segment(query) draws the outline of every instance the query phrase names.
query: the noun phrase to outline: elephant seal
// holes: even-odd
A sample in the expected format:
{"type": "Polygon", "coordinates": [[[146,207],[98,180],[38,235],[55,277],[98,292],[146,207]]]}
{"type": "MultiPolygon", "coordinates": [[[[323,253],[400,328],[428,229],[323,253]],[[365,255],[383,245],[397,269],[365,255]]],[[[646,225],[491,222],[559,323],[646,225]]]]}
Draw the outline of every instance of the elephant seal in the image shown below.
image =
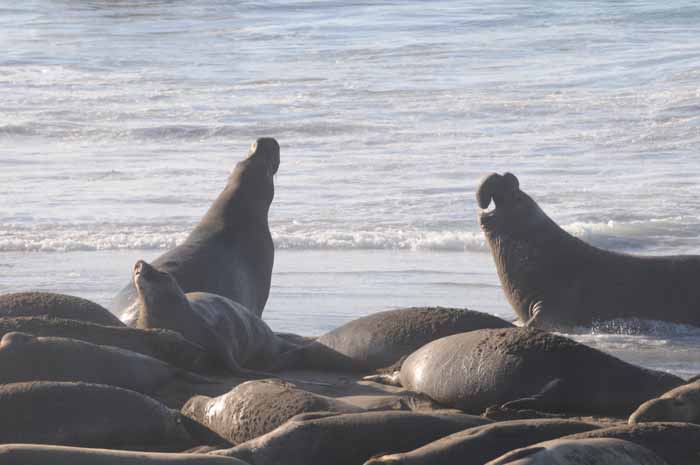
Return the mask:
{"type": "Polygon", "coordinates": [[[96,345],[82,341],[64,338],[48,337],[37,337],[24,333],[12,332],[4,335],[0,341],[0,384],[34,381],[69,381],[111,385],[136,391],[148,395],[152,395],[165,386],[188,386],[192,383],[211,383],[211,380],[171,366],[152,357],[116,347],[96,345]]]}
{"type": "Polygon", "coordinates": [[[173,276],[167,272],[158,270],[144,261],[139,261],[135,264],[133,273],[135,285],[138,291],[139,312],[136,326],[143,329],[162,328],[177,331],[187,339],[207,349],[210,353],[218,356],[226,367],[234,374],[245,373],[244,366],[266,367],[274,363],[275,358],[286,344],[274,334],[267,324],[259,317],[232,300],[218,295],[202,292],[184,293],[173,276]]]}
{"type": "Polygon", "coordinates": [[[212,454],[238,458],[252,465],[325,465],[329,463],[336,465],[358,465],[377,453],[400,452],[411,450],[447,435],[468,428],[491,422],[479,417],[462,414],[426,414],[410,412],[374,412],[347,414],[338,414],[326,412],[319,412],[298,415],[271,432],[227,450],[217,451],[212,454]]]}
{"type": "Polygon", "coordinates": [[[294,416],[303,413],[321,411],[349,413],[356,413],[364,411],[350,404],[332,398],[319,395],[299,389],[295,385],[276,379],[246,381],[225,394],[215,398],[196,396],[189,400],[181,410],[181,413],[206,426],[234,444],[239,444],[263,435],[275,429],[294,416]]]}
{"type": "Polygon", "coordinates": [[[421,307],[392,310],[375,313],[349,322],[319,337],[313,342],[298,349],[287,352],[278,362],[280,367],[285,369],[298,368],[318,370],[351,371],[370,371],[387,367],[426,344],[436,339],[453,334],[485,328],[498,328],[513,327],[510,323],[491,315],[466,309],[435,307],[421,307]]]}
{"type": "Polygon", "coordinates": [[[515,449],[581,432],[599,429],[597,425],[578,421],[561,419],[540,419],[538,420],[515,420],[488,424],[467,429],[442,438],[410,452],[382,456],[367,461],[364,465],[430,465],[438,463],[442,465],[461,465],[465,463],[472,465],[481,465],[506,453],[515,449]]]}
{"type": "Polygon", "coordinates": [[[205,349],[187,340],[177,332],[163,329],[151,329],[145,330],[127,327],[104,326],[81,321],[42,317],[19,317],[15,318],[0,318],[0,337],[11,332],[22,332],[39,336],[68,338],[87,342],[98,345],[118,347],[150,356],[168,363],[179,368],[200,373],[212,373],[221,371],[222,367],[221,363],[205,349]]]}
{"type": "Polygon", "coordinates": [[[153,399],[136,392],[112,386],[93,384],[65,382],[32,382],[0,385],[0,410],[8,420],[0,425],[0,444],[15,443],[29,443],[139,450],[174,451],[207,443],[225,444],[226,442],[204,427],[172,410],[153,399]]]}
{"type": "MultiPolygon", "coordinates": [[[[274,138],[260,138],[252,145],[247,158],[237,164],[229,178],[226,186],[207,212],[183,243],[155,259],[153,264],[161,270],[172,273],[181,288],[186,292],[202,291],[220,295],[239,303],[256,315],[261,316],[269,294],[274,256],[274,247],[268,224],[268,211],[274,195],[273,175],[277,172],[280,161],[280,147],[274,138]]],[[[130,326],[137,318],[137,295],[133,283],[129,283],[115,298],[112,308],[130,326]]]]}
{"type": "Polygon", "coordinates": [[[399,384],[408,389],[425,394],[441,404],[477,414],[490,406],[503,404],[505,408],[587,414],[599,413],[607,416],[628,415],[642,402],[683,383],[683,379],[667,373],[645,369],[631,364],[562,336],[544,332],[533,328],[504,328],[479,330],[450,336],[431,342],[412,354],[404,361],[401,370],[391,375],[368,377],[364,379],[399,384]]]}
{"type": "Polygon", "coordinates": [[[481,182],[476,195],[479,207],[485,210],[494,200],[495,210],[480,212],[479,222],[491,249],[503,290],[519,319],[526,324],[550,330],[562,329],[566,330],[576,326],[588,326],[596,322],[622,318],[661,320],[700,326],[700,288],[697,284],[697,277],[700,273],[700,256],[636,256],[603,250],[588,244],[564,231],[540,209],[536,202],[520,189],[518,179],[509,172],[503,175],[491,174],[481,182]]]}
{"type": "Polygon", "coordinates": [[[638,409],[633,412],[629,419],[629,424],[634,424],[644,422],[663,422],[667,421],[676,422],[687,422],[700,424],[700,382],[693,382],[675,388],[663,394],[657,398],[649,400],[640,405],[638,409]]]}
{"type": "Polygon", "coordinates": [[[141,465],[248,465],[238,459],[197,454],[122,451],[116,450],[31,444],[8,444],[0,446],[0,465],[141,465]]]}
{"type": "Polygon", "coordinates": [[[125,326],[118,318],[103,307],[89,300],[74,296],[47,292],[21,292],[0,295],[0,317],[43,316],[65,319],[72,319],[110,326],[125,326]]]}
{"type": "Polygon", "coordinates": [[[634,443],[616,439],[585,439],[575,440],[557,439],[544,442],[526,448],[516,449],[486,464],[489,465],[642,465],[669,465],[666,461],[647,449],[634,443]]]}

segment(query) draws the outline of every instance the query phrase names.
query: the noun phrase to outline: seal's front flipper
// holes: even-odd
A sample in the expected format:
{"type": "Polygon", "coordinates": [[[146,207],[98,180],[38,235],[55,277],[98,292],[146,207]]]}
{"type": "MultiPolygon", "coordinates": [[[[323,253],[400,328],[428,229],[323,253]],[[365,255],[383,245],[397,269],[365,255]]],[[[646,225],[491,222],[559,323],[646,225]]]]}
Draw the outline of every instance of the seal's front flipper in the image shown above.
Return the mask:
{"type": "Polygon", "coordinates": [[[557,378],[545,385],[541,391],[533,396],[518,399],[507,402],[500,407],[504,409],[515,410],[533,410],[545,412],[559,411],[567,400],[565,383],[563,379],[557,378]]]}
{"type": "Polygon", "coordinates": [[[392,374],[385,374],[366,376],[361,379],[367,381],[371,381],[387,385],[397,386],[401,387],[402,385],[400,379],[400,371],[396,371],[392,374]]]}

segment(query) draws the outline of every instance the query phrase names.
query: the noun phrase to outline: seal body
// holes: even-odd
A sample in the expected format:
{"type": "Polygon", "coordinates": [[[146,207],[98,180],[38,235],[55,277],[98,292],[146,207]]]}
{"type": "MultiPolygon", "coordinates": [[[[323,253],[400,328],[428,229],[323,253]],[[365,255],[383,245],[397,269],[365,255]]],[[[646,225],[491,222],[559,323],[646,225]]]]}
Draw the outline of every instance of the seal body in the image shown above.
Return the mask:
{"type": "Polygon", "coordinates": [[[483,180],[477,192],[477,201],[483,210],[494,200],[495,210],[480,212],[479,221],[492,253],[504,293],[521,321],[534,326],[551,329],[565,329],[620,318],[633,318],[669,321],[700,326],[700,287],[697,282],[700,271],[700,256],[637,256],[602,250],[586,243],[566,232],[544,213],[537,203],[519,188],[519,182],[514,175],[507,173],[502,176],[494,173],[483,180]]]}
{"type": "MultiPolygon", "coordinates": [[[[274,195],[273,177],[279,167],[280,155],[278,142],[271,138],[261,138],[254,143],[247,158],[237,164],[224,189],[198,224],[183,243],[154,260],[153,264],[160,269],[171,273],[185,292],[201,291],[221,295],[241,304],[256,315],[261,316],[269,294],[274,256],[274,247],[268,224],[268,211],[274,195]]],[[[122,320],[131,325],[137,320],[136,293],[133,283],[129,283],[114,299],[112,310],[121,315],[122,320]]]]}
{"type": "Polygon", "coordinates": [[[490,406],[503,404],[506,408],[586,414],[598,413],[610,416],[628,415],[642,402],[683,383],[682,379],[667,373],[641,368],[567,338],[530,328],[482,329],[450,336],[427,344],[409,356],[404,362],[397,376],[404,387],[427,395],[439,403],[473,413],[479,413],[490,406]]]}
{"type": "Polygon", "coordinates": [[[406,453],[381,456],[367,461],[364,465],[430,465],[438,463],[442,465],[461,465],[467,462],[474,465],[481,465],[510,451],[537,443],[581,432],[599,429],[597,425],[578,421],[561,419],[536,419],[532,420],[518,420],[499,422],[470,428],[439,439],[422,447],[406,453]]]}
{"type": "Polygon", "coordinates": [[[449,335],[478,329],[512,327],[510,323],[491,315],[466,309],[435,307],[421,307],[392,310],[375,313],[349,322],[319,337],[316,341],[296,350],[286,353],[280,365],[286,368],[324,369],[354,371],[369,371],[387,367],[429,342],[449,335]]]}
{"type": "Polygon", "coordinates": [[[687,422],[700,424],[700,381],[696,381],[673,389],[663,394],[657,398],[649,400],[640,405],[638,409],[633,412],[629,419],[630,424],[653,421],[654,422],[687,422]]]}
{"type": "Polygon", "coordinates": [[[634,443],[617,439],[585,439],[575,440],[557,439],[544,442],[525,448],[514,450],[488,463],[487,465],[622,465],[668,465],[666,461],[647,449],[634,443]]]}
{"type": "Polygon", "coordinates": [[[184,293],[172,275],[168,272],[160,271],[143,261],[138,261],[134,268],[134,281],[139,294],[139,312],[136,326],[140,328],[162,328],[177,331],[187,339],[205,348],[212,354],[219,357],[224,365],[233,373],[240,373],[243,367],[264,367],[272,363],[284,344],[260,318],[232,300],[215,294],[200,292],[184,293]]]}
{"type": "Polygon", "coordinates": [[[233,458],[210,456],[199,454],[141,452],[45,445],[33,444],[8,444],[0,446],[0,464],[7,465],[100,465],[246,465],[245,463],[233,458]]]}
{"type": "Polygon", "coordinates": [[[246,381],[224,395],[214,398],[203,396],[196,396],[190,399],[181,410],[183,414],[204,425],[232,443],[239,444],[270,432],[294,416],[302,413],[321,411],[349,413],[356,413],[364,410],[347,403],[299,389],[292,384],[276,379],[246,381]]]}
{"type": "Polygon", "coordinates": [[[0,295],[0,317],[44,316],[65,319],[72,319],[104,325],[113,326],[125,326],[118,318],[103,307],[86,299],[74,296],[45,292],[21,292],[0,295]]]}
{"type": "Polygon", "coordinates": [[[252,465],[324,465],[331,463],[338,465],[349,465],[362,463],[379,452],[400,452],[414,449],[439,438],[457,431],[490,422],[483,418],[462,414],[425,414],[410,412],[375,412],[348,414],[334,414],[325,412],[298,415],[270,433],[227,450],[213,452],[212,454],[236,457],[252,465]]]}

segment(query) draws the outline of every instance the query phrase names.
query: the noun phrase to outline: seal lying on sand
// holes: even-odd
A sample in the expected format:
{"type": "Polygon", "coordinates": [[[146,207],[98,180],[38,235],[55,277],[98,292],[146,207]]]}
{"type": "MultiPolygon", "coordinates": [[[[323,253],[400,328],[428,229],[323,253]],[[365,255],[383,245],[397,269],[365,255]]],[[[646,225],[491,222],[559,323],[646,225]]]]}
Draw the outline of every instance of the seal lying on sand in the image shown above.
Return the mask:
{"type": "Polygon", "coordinates": [[[298,349],[287,353],[280,359],[280,366],[284,368],[299,368],[320,370],[369,371],[387,367],[429,342],[453,334],[486,328],[496,328],[513,327],[510,323],[491,315],[466,309],[434,307],[400,309],[375,313],[349,322],[319,337],[316,341],[298,349]]]}
{"type": "Polygon", "coordinates": [[[265,322],[238,303],[218,295],[201,292],[184,293],[170,273],[158,270],[143,261],[138,261],[134,268],[134,282],[139,294],[138,302],[139,310],[136,326],[140,328],[162,328],[177,331],[187,339],[209,350],[211,354],[219,356],[226,367],[233,373],[246,373],[242,366],[253,367],[266,367],[274,362],[277,355],[286,344],[276,336],[265,322]]]}
{"type": "Polygon", "coordinates": [[[294,416],[302,413],[322,411],[349,413],[357,413],[363,410],[350,404],[328,397],[315,394],[297,388],[292,384],[276,379],[244,382],[224,395],[214,398],[203,396],[197,396],[190,399],[181,410],[183,414],[204,425],[232,443],[239,444],[270,432],[294,416]]]}
{"type": "Polygon", "coordinates": [[[504,292],[520,320],[530,325],[549,329],[566,328],[619,318],[635,318],[670,321],[700,326],[700,287],[697,282],[700,271],[700,256],[643,257],[611,252],[594,247],[567,233],[545,214],[533,199],[520,189],[518,179],[509,172],[503,175],[491,174],[481,182],[476,197],[480,208],[486,209],[493,199],[495,210],[480,212],[479,221],[491,249],[504,292]]]}
{"type": "Polygon", "coordinates": [[[175,386],[186,387],[193,383],[207,383],[211,380],[171,366],[152,357],[116,347],[96,345],[82,341],[64,338],[44,337],[36,337],[29,334],[13,332],[5,334],[0,341],[0,384],[30,381],[71,381],[111,385],[133,390],[150,396],[166,385],[171,389],[175,386]]]}
{"type": "Polygon", "coordinates": [[[577,433],[598,429],[597,425],[577,421],[561,419],[538,419],[536,420],[515,420],[488,424],[467,429],[442,438],[415,450],[400,454],[387,455],[368,460],[364,465],[462,465],[466,463],[473,465],[481,465],[506,453],[515,449],[577,433]]]}
{"type": "Polygon", "coordinates": [[[239,460],[231,458],[196,454],[145,452],[122,451],[115,450],[29,444],[9,444],[0,446],[0,465],[157,465],[248,465],[239,460]]]}
{"type": "Polygon", "coordinates": [[[29,443],[113,448],[117,449],[174,451],[214,441],[220,444],[224,442],[211,431],[151,398],[136,392],[112,386],[80,383],[54,382],[0,384],[0,410],[6,420],[0,426],[0,443],[29,443]]]}
{"type": "Polygon", "coordinates": [[[68,295],[45,292],[21,292],[0,295],[0,317],[43,316],[66,319],[72,319],[110,326],[125,326],[120,320],[103,307],[91,301],[78,297],[68,295]]]}
{"type": "Polygon", "coordinates": [[[558,439],[544,442],[525,448],[514,450],[491,462],[486,465],[641,465],[668,465],[666,461],[659,457],[651,451],[634,443],[616,439],[585,439],[575,440],[558,439]]]}
{"type": "Polygon", "coordinates": [[[479,417],[457,413],[445,414],[434,413],[426,414],[410,412],[374,412],[350,414],[339,414],[320,412],[298,415],[276,429],[256,439],[246,442],[231,449],[213,452],[212,454],[239,458],[252,465],[326,465],[331,463],[335,465],[354,465],[361,464],[375,454],[408,451],[455,432],[491,422],[479,417]]]}
{"type": "Polygon", "coordinates": [[[663,394],[657,398],[652,399],[645,402],[636,410],[632,413],[629,419],[630,424],[653,421],[658,422],[662,421],[700,423],[700,382],[695,382],[687,384],[675,388],[663,394]]]}
{"type": "Polygon", "coordinates": [[[650,370],[635,366],[565,337],[529,328],[482,329],[480,330],[449,336],[427,344],[409,356],[404,362],[400,371],[390,375],[371,376],[364,379],[397,384],[414,391],[426,394],[439,403],[473,413],[479,413],[489,406],[505,404],[508,408],[585,414],[598,413],[610,416],[628,415],[642,402],[683,383],[682,379],[667,373],[650,370]]]}
{"type": "MultiPolygon", "coordinates": [[[[226,186],[196,227],[182,244],[160,256],[153,263],[158,269],[171,273],[185,292],[201,291],[221,295],[241,304],[256,315],[261,316],[269,294],[274,256],[274,247],[268,224],[268,211],[274,195],[273,177],[280,164],[280,152],[277,140],[270,138],[261,138],[254,143],[247,158],[237,164],[229,178],[226,186]]],[[[129,283],[115,298],[112,310],[121,315],[122,320],[131,325],[137,319],[136,292],[133,283],[129,283]]]]}
{"type": "Polygon", "coordinates": [[[22,332],[39,336],[68,338],[87,342],[98,345],[118,347],[150,356],[161,360],[181,369],[203,373],[211,373],[219,371],[224,367],[207,350],[187,340],[177,332],[163,329],[151,329],[145,330],[127,327],[104,326],[81,321],[42,317],[18,317],[16,318],[0,318],[0,337],[11,332],[22,332]]]}

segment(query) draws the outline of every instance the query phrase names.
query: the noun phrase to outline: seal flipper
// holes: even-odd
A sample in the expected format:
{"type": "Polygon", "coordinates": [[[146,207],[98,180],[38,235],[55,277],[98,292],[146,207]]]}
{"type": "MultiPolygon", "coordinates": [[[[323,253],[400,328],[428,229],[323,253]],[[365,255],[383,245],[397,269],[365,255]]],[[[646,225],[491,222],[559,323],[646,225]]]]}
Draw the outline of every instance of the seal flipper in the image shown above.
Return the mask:
{"type": "Polygon", "coordinates": [[[556,378],[545,385],[540,392],[532,396],[513,400],[503,404],[500,408],[514,410],[534,410],[546,412],[558,411],[567,401],[566,382],[560,378],[556,378]]]}
{"type": "Polygon", "coordinates": [[[401,387],[402,385],[400,378],[400,371],[396,371],[391,374],[383,374],[367,376],[363,377],[362,380],[367,381],[372,381],[381,384],[396,386],[401,387]]]}

